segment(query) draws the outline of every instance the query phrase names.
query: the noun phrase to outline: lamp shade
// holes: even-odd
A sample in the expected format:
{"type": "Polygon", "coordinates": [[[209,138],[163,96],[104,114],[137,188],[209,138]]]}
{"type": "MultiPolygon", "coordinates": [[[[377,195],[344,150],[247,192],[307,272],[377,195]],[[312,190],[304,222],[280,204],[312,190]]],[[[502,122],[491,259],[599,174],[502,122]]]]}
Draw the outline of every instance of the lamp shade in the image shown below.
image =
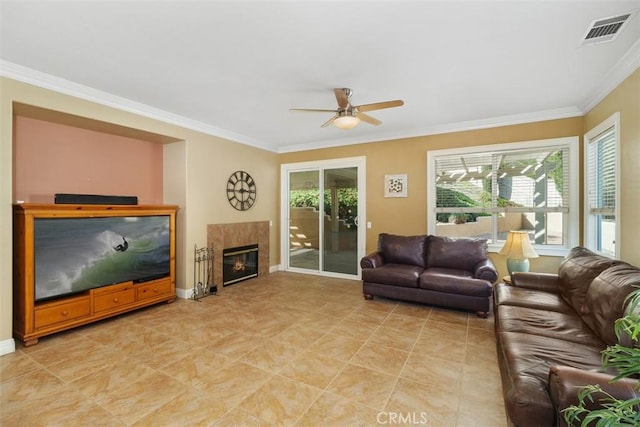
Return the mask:
{"type": "Polygon", "coordinates": [[[343,110],[343,111],[338,112],[338,117],[335,118],[333,122],[335,126],[341,129],[351,129],[355,127],[359,124],[360,120],[357,116],[357,113],[354,111],[343,110]]]}
{"type": "Polygon", "coordinates": [[[537,258],[538,256],[530,242],[527,231],[510,231],[507,237],[507,239],[503,247],[499,253],[511,259],[522,259],[537,258]]]}
{"type": "Polygon", "coordinates": [[[537,258],[538,256],[530,243],[527,231],[515,231],[511,230],[508,235],[505,244],[499,253],[507,257],[507,269],[510,276],[515,272],[529,272],[529,258],[537,258]]]}

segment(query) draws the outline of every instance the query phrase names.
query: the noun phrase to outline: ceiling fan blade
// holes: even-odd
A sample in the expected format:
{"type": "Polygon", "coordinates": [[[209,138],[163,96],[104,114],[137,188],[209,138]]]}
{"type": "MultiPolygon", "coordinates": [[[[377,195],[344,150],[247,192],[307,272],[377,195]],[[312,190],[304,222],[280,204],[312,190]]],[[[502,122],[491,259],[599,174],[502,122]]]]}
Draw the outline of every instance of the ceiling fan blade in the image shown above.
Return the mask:
{"type": "Polygon", "coordinates": [[[358,112],[357,116],[360,120],[376,126],[381,124],[383,123],[379,120],[374,118],[366,114],[359,112],[358,112]]]}
{"type": "Polygon", "coordinates": [[[404,102],[401,100],[395,100],[391,101],[381,102],[355,106],[360,112],[364,112],[383,109],[397,107],[404,105],[404,102]]]}
{"type": "Polygon", "coordinates": [[[348,107],[349,103],[348,95],[347,94],[347,90],[342,88],[335,88],[334,91],[338,105],[340,109],[344,109],[348,107]]]}
{"type": "Polygon", "coordinates": [[[332,124],[334,120],[339,116],[337,114],[333,116],[333,117],[323,124],[320,126],[323,128],[327,127],[332,124]]]}
{"type": "Polygon", "coordinates": [[[291,108],[290,111],[299,112],[330,112],[335,113],[338,112],[334,109],[305,109],[291,108]]]}

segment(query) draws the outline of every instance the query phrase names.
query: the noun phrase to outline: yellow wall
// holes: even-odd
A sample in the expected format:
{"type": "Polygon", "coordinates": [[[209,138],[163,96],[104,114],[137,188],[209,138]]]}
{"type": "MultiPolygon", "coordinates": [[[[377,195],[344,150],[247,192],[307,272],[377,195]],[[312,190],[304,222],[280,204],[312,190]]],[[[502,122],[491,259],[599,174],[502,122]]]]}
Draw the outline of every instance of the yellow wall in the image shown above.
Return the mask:
{"type": "Polygon", "coordinates": [[[586,114],[584,121],[585,125],[585,133],[596,126],[616,112],[620,112],[620,135],[621,147],[619,172],[620,176],[620,217],[617,223],[621,227],[620,258],[635,265],[640,265],[640,221],[638,217],[638,208],[640,204],[640,69],[638,69],[625,80],[602,101],[586,114]]]}
{"type": "MultiPolygon", "coordinates": [[[[428,136],[282,154],[280,158],[281,163],[290,163],[366,155],[367,165],[367,221],[372,221],[372,228],[366,231],[366,252],[375,250],[378,234],[382,232],[401,234],[423,234],[427,231],[426,168],[428,151],[441,149],[576,136],[580,136],[580,210],[583,205],[582,140],[585,133],[615,112],[621,112],[621,217],[618,222],[622,236],[635,236],[631,238],[623,238],[621,243],[620,258],[635,265],[640,265],[640,228],[640,223],[637,219],[637,208],[640,204],[640,69],[638,69],[584,117],[556,120],[470,131],[428,136]],[[408,198],[385,198],[383,192],[383,179],[385,174],[408,174],[408,198]]],[[[545,272],[556,272],[561,259],[556,257],[542,257],[530,260],[532,271],[545,272]]],[[[506,276],[506,260],[498,254],[490,254],[501,274],[506,276]]],[[[583,218],[580,214],[581,232],[583,218]]]]}
{"type": "Polygon", "coordinates": [[[12,339],[12,219],[12,125],[13,119],[11,109],[11,101],[6,95],[4,80],[0,78],[0,343],[12,339]]]}
{"type": "Polygon", "coordinates": [[[179,205],[177,233],[177,287],[186,295],[193,286],[193,253],[194,245],[201,247],[207,244],[207,224],[236,222],[273,221],[274,226],[270,233],[270,264],[277,264],[279,257],[279,234],[276,228],[279,212],[279,168],[278,155],[272,152],[236,143],[159,121],[5,78],[0,78],[0,344],[12,337],[12,178],[12,152],[14,103],[29,105],[139,130],[167,137],[158,139],[159,143],[164,142],[163,191],[164,203],[179,205]],[[245,170],[251,174],[257,183],[258,193],[256,202],[250,211],[239,212],[230,206],[226,198],[226,181],[234,170],[245,170]]]}
{"type": "MultiPolygon", "coordinates": [[[[194,245],[206,245],[206,224],[217,223],[272,220],[274,224],[270,233],[270,265],[279,265],[279,164],[366,155],[367,161],[367,213],[373,227],[367,231],[367,252],[374,251],[378,233],[421,234],[427,231],[426,192],[426,167],[427,151],[432,150],[572,136],[580,136],[616,111],[621,113],[622,140],[621,173],[622,209],[620,221],[623,236],[630,236],[621,242],[621,258],[640,266],[640,228],[635,207],[640,205],[640,71],[636,70],[632,75],[584,117],[363,144],[278,155],[187,129],[8,79],[0,77],[0,344],[12,337],[11,293],[12,231],[11,227],[12,181],[12,130],[13,102],[37,106],[167,136],[170,143],[164,146],[164,202],[181,206],[178,221],[178,287],[185,290],[192,286],[192,253],[194,245]],[[253,208],[246,212],[237,212],[226,202],[225,187],[228,176],[238,168],[250,172],[258,184],[258,199],[253,208]],[[409,198],[383,198],[383,175],[408,173],[409,198]]],[[[542,257],[531,261],[532,271],[556,272],[560,258],[542,257]]],[[[506,270],[504,258],[492,253],[492,258],[503,275],[506,270]]]]}
{"type": "MultiPolygon", "coordinates": [[[[426,171],[428,151],[482,145],[573,136],[581,136],[583,132],[583,117],[493,128],[371,143],[283,154],[279,157],[282,163],[290,163],[366,155],[367,221],[372,222],[372,228],[366,231],[366,253],[373,252],[376,247],[378,234],[383,232],[404,235],[423,234],[427,233],[427,175],[426,171]],[[384,174],[408,174],[408,198],[384,198],[384,174]]],[[[560,260],[556,257],[541,257],[530,261],[532,271],[551,272],[556,271],[560,260]]],[[[506,274],[506,262],[504,258],[496,254],[491,255],[502,276],[506,274]]]]}

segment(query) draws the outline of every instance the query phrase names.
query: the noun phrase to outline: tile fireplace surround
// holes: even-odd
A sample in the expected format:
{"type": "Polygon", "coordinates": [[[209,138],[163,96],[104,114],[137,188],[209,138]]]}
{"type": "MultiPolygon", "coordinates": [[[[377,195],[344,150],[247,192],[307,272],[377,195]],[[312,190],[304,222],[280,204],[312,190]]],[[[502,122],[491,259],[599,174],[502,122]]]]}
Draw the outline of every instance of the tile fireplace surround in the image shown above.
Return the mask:
{"type": "Polygon", "coordinates": [[[232,223],[222,224],[209,224],[207,227],[207,246],[213,247],[214,257],[214,263],[213,267],[215,284],[218,285],[218,291],[221,291],[222,286],[223,266],[223,249],[256,244],[258,244],[258,277],[269,273],[269,221],[260,221],[258,222],[232,223]]]}

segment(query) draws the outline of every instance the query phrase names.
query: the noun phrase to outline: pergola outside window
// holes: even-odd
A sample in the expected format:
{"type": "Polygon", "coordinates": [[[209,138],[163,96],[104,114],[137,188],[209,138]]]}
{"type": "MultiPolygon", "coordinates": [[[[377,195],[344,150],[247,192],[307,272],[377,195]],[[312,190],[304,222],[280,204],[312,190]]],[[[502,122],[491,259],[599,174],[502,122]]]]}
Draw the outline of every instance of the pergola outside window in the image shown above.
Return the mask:
{"type": "Polygon", "coordinates": [[[531,242],[538,248],[556,250],[569,249],[577,240],[577,231],[570,224],[573,216],[577,217],[577,179],[571,174],[576,167],[577,138],[563,138],[558,140],[538,141],[480,147],[468,150],[462,149],[433,151],[428,153],[428,177],[429,229],[432,234],[454,237],[484,237],[494,246],[499,246],[505,241],[507,233],[511,230],[527,231],[531,242]]]}

